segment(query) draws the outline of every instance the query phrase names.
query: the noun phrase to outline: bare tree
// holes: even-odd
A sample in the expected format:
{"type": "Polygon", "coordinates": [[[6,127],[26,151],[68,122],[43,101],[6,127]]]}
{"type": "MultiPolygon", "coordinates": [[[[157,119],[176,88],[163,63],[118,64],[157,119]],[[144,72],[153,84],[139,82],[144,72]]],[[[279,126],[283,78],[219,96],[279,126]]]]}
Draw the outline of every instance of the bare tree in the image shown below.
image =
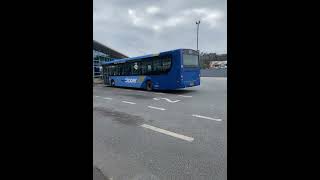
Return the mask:
{"type": "Polygon", "coordinates": [[[227,61],[227,54],[222,54],[218,55],[217,53],[210,53],[204,52],[200,52],[200,57],[199,61],[201,69],[205,69],[210,68],[210,62],[215,61],[227,61]]]}

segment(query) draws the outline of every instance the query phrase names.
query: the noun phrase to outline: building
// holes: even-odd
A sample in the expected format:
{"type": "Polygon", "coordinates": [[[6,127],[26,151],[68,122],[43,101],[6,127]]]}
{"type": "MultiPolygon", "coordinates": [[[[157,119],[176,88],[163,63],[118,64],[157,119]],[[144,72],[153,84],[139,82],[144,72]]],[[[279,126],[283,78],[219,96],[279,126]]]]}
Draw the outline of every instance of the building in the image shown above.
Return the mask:
{"type": "Polygon", "coordinates": [[[200,55],[200,60],[199,58],[200,63],[200,67],[203,69],[214,68],[227,68],[227,54],[221,54],[211,53],[207,53],[201,52],[200,55]]]}
{"type": "Polygon", "coordinates": [[[227,61],[210,61],[209,67],[212,68],[227,68],[227,61]]]}
{"type": "Polygon", "coordinates": [[[109,61],[115,59],[128,58],[128,56],[127,56],[100,43],[94,40],[93,41],[93,78],[97,78],[101,77],[101,69],[100,71],[101,63],[104,62],[109,61]]]}

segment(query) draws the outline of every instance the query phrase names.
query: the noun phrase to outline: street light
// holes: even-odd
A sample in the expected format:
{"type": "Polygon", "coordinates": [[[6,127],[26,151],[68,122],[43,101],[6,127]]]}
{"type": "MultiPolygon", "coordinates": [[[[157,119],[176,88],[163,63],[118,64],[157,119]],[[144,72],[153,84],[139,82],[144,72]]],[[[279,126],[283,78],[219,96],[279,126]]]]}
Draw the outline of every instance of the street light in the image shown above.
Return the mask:
{"type": "Polygon", "coordinates": [[[198,50],[198,36],[199,28],[200,20],[198,21],[196,21],[197,27],[197,52],[198,50]]]}
{"type": "Polygon", "coordinates": [[[197,22],[196,20],[197,28],[197,45],[198,59],[198,64],[200,60],[200,54],[198,48],[198,36],[199,28],[200,20],[197,22]]]}

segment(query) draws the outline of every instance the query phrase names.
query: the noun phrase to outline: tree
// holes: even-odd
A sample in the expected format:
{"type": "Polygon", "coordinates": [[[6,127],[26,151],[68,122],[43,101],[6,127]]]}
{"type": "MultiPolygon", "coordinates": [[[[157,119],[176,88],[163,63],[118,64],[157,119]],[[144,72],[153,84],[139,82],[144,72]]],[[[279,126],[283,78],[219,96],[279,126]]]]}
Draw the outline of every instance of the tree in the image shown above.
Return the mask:
{"type": "Polygon", "coordinates": [[[215,53],[212,53],[200,52],[200,60],[199,58],[200,67],[201,69],[205,69],[210,68],[210,62],[215,61],[227,61],[227,54],[223,54],[219,55],[215,53]]]}

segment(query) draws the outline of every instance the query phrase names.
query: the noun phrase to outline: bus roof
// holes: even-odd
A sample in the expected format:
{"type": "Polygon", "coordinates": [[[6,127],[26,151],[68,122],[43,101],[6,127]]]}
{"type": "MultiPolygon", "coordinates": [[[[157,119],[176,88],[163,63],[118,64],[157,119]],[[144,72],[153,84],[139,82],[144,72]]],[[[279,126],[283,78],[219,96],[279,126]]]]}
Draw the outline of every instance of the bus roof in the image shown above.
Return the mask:
{"type": "Polygon", "coordinates": [[[102,63],[102,65],[107,64],[119,63],[123,63],[127,61],[138,59],[142,59],[152,57],[158,56],[163,53],[167,53],[179,50],[183,50],[181,49],[177,49],[169,51],[168,51],[155,54],[151,54],[147,55],[134,57],[130,58],[117,59],[110,61],[102,63]]]}

